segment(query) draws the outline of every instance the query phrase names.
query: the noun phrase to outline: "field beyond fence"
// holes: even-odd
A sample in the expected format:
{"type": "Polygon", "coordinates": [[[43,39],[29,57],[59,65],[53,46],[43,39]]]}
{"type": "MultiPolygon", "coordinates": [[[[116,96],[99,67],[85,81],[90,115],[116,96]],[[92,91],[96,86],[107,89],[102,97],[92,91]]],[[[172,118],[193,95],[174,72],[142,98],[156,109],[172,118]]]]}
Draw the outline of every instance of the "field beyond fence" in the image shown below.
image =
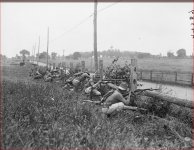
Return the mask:
{"type": "MultiPolygon", "coordinates": [[[[160,58],[145,58],[143,59],[137,59],[138,69],[147,70],[156,70],[160,69],[162,71],[175,71],[179,72],[183,71],[188,72],[193,72],[193,59],[180,59],[164,58],[158,59],[160,58]]],[[[70,63],[73,63],[75,67],[75,65],[81,63],[81,61],[85,61],[85,67],[88,68],[89,71],[94,72],[95,70],[93,58],[81,58],[77,60],[69,59],[63,59],[49,60],[49,63],[53,64],[54,62],[56,65],[65,61],[68,67],[70,63]]],[[[115,58],[104,57],[102,58],[103,62],[104,69],[108,67],[112,62],[114,59],[115,58]]],[[[126,64],[126,63],[129,64],[130,63],[132,58],[128,58],[124,57],[118,59],[117,64],[121,65],[122,66],[126,64]]],[[[39,61],[46,63],[46,59],[42,59],[39,61]]]]}
{"type": "Polygon", "coordinates": [[[194,84],[193,77],[193,73],[191,72],[184,72],[178,71],[180,72],[174,71],[168,71],[152,70],[138,70],[138,78],[141,80],[151,81],[155,82],[164,83],[174,84],[183,85],[193,86],[194,84]]]}

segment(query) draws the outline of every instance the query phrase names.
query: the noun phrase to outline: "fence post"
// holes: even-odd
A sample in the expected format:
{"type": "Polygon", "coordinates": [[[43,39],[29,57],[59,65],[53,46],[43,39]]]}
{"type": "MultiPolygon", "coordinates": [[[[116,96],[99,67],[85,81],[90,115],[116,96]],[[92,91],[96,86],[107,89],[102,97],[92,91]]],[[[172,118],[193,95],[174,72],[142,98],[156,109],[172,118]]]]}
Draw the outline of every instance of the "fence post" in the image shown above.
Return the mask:
{"type": "Polygon", "coordinates": [[[65,62],[62,62],[62,68],[65,69],[65,64],[66,66],[65,62]]]}
{"type": "Polygon", "coordinates": [[[60,68],[61,67],[61,63],[58,63],[58,67],[60,68]]]}
{"type": "Polygon", "coordinates": [[[175,83],[177,83],[177,74],[179,73],[175,72],[175,83]]]}
{"type": "Polygon", "coordinates": [[[104,78],[103,77],[103,60],[100,59],[99,61],[100,71],[100,79],[104,78]]]}
{"type": "Polygon", "coordinates": [[[74,63],[70,62],[70,70],[73,71],[73,64],[74,63]]]}
{"type": "Polygon", "coordinates": [[[192,72],[191,77],[191,86],[193,86],[193,76],[194,74],[192,72]]]}
{"type": "Polygon", "coordinates": [[[161,81],[163,81],[163,75],[164,73],[162,71],[161,75],[162,73],[161,81]]]}
{"type": "Polygon", "coordinates": [[[131,92],[134,92],[137,88],[137,60],[135,59],[131,59],[131,66],[130,70],[131,70],[130,80],[130,84],[131,92]]]}
{"type": "Polygon", "coordinates": [[[63,84],[64,82],[64,78],[66,83],[66,72],[67,74],[66,67],[66,62],[62,62],[62,66],[63,70],[65,70],[64,74],[63,77],[64,75],[63,84]]]}
{"type": "Polygon", "coordinates": [[[53,63],[53,69],[55,69],[55,63],[53,63]]]}
{"type": "Polygon", "coordinates": [[[150,79],[152,82],[152,69],[150,72],[150,79]]]}
{"type": "Polygon", "coordinates": [[[85,70],[85,61],[81,61],[82,68],[82,72],[86,71],[85,70]]]}

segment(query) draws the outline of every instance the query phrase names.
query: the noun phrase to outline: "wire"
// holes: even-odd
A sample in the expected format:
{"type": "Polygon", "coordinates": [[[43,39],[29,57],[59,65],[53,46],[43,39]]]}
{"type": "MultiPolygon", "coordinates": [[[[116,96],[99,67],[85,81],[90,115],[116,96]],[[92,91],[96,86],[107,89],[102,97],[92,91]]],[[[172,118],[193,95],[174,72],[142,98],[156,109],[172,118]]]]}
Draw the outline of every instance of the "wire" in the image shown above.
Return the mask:
{"type": "Polygon", "coordinates": [[[120,0],[107,6],[103,8],[98,10],[98,13],[103,11],[117,4],[123,0],[120,0]]]}
{"type": "MultiPolygon", "coordinates": [[[[55,38],[48,42],[51,43],[62,37],[66,34],[72,31],[77,28],[81,25],[87,21],[92,17],[94,16],[94,13],[92,13],[92,14],[82,20],[77,24],[73,26],[73,27],[66,31],[62,33],[62,34],[55,38]]],[[[97,13],[101,12],[113,6],[122,1],[123,0],[120,0],[107,6],[103,8],[98,10],[97,13]]]]}
{"type": "Polygon", "coordinates": [[[78,27],[82,24],[89,20],[91,16],[92,18],[93,14],[91,14],[91,15],[84,19],[74,26],[60,35],[49,42],[52,42],[66,34],[72,31],[78,27]]]}

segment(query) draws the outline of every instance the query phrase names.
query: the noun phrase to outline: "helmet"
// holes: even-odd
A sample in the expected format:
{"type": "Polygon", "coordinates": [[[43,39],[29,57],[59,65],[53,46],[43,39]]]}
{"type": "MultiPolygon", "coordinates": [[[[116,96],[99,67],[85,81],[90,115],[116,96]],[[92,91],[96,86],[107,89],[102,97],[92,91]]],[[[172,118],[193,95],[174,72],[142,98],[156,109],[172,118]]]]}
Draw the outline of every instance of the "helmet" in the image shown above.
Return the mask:
{"type": "Polygon", "coordinates": [[[127,90],[128,86],[129,85],[125,82],[122,82],[119,86],[118,88],[121,90],[127,90]]]}

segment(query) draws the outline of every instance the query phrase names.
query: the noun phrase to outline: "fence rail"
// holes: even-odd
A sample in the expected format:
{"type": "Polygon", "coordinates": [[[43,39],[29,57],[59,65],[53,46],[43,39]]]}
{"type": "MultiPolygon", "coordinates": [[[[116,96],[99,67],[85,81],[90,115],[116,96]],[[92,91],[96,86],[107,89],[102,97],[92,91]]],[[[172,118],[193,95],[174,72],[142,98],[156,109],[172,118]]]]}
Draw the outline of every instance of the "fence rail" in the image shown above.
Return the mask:
{"type": "Polygon", "coordinates": [[[185,72],[169,71],[153,70],[138,70],[138,79],[143,80],[151,81],[156,82],[165,83],[176,84],[183,85],[194,86],[193,75],[193,73],[191,72],[185,72]]]}

